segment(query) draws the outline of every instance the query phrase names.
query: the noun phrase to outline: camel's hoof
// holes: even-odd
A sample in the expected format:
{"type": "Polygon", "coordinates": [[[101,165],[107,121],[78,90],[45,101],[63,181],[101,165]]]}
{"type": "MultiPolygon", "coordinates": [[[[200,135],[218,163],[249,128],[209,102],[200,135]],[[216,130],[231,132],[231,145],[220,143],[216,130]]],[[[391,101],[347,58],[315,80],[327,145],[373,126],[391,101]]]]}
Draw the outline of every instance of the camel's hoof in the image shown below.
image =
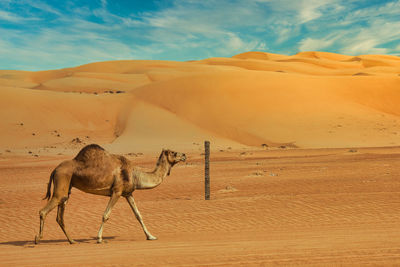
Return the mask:
{"type": "Polygon", "coordinates": [[[97,242],[99,244],[103,243],[103,240],[102,239],[98,239],[97,242]]]}
{"type": "Polygon", "coordinates": [[[149,236],[148,235],[147,240],[157,240],[157,237],[153,236],[149,236]]]}
{"type": "Polygon", "coordinates": [[[38,244],[40,240],[39,236],[36,235],[35,237],[35,241],[34,239],[35,244],[38,244]]]}
{"type": "Polygon", "coordinates": [[[77,244],[77,242],[73,240],[69,240],[69,242],[72,246],[72,244],[77,244]]]}

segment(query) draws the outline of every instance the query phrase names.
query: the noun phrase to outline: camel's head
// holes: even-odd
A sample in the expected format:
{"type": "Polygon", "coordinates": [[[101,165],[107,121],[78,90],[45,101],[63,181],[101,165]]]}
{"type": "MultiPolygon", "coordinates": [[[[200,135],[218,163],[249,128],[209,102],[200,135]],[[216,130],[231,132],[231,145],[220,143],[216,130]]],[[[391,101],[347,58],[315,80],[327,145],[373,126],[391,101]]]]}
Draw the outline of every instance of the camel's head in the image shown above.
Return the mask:
{"type": "Polygon", "coordinates": [[[176,152],[169,150],[165,150],[164,148],[162,153],[163,153],[168,161],[172,166],[181,161],[183,161],[183,163],[186,159],[186,155],[183,153],[176,152]]]}

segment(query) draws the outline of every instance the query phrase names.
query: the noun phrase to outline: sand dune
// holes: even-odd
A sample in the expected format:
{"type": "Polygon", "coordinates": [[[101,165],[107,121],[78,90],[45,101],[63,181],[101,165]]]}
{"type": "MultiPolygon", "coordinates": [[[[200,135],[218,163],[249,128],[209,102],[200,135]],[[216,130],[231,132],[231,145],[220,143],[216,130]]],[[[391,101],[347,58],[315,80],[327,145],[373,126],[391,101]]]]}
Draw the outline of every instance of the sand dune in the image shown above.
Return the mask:
{"type": "Polygon", "coordinates": [[[1,134],[0,143],[2,148],[16,149],[31,148],[64,144],[68,144],[75,136],[83,138],[87,136],[106,142],[111,142],[115,137],[114,133],[118,116],[121,109],[120,105],[126,101],[118,95],[114,95],[110,97],[100,96],[85,94],[61,93],[44,90],[36,90],[13,87],[5,87],[3,86],[0,91],[0,104],[1,108],[0,119],[1,123],[0,130],[1,134]]]}
{"type": "Polygon", "coordinates": [[[225,138],[219,136],[212,132],[202,128],[169,111],[148,103],[136,100],[134,105],[130,106],[130,110],[126,114],[127,118],[120,127],[122,129],[121,134],[112,144],[105,146],[112,151],[127,153],[135,150],[148,152],[151,151],[157,151],[167,147],[183,151],[189,148],[192,150],[198,150],[203,149],[202,142],[205,140],[209,140],[215,144],[217,149],[221,149],[231,146],[239,147],[240,144],[225,138]]]}
{"type": "Polygon", "coordinates": [[[72,139],[90,137],[89,141],[106,143],[111,148],[145,149],[151,147],[158,150],[160,146],[169,146],[195,148],[194,144],[205,138],[214,140],[216,147],[232,146],[237,147],[267,145],[271,147],[287,146],[298,147],[392,146],[400,144],[400,58],[394,56],[374,55],[349,56],[323,52],[303,52],[290,56],[259,52],[248,52],[229,58],[213,58],[197,61],[183,62],[144,60],[139,61],[125,60],[93,63],[72,68],[34,72],[0,70],[0,104],[2,108],[0,124],[1,148],[17,151],[42,146],[67,146],[72,139]],[[63,137],[54,137],[54,131],[61,132],[63,137]]]}

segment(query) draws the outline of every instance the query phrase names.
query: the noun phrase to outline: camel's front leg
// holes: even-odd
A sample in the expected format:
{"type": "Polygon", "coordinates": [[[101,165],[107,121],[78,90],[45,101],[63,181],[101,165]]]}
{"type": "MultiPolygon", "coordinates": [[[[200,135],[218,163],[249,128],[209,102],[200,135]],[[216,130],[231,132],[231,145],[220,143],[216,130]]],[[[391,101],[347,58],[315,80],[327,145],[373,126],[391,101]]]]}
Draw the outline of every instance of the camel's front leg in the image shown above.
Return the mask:
{"type": "Polygon", "coordinates": [[[151,235],[149,231],[147,229],[143,221],[140,213],[136,206],[133,196],[132,195],[127,197],[126,198],[135,215],[137,219],[140,223],[147,237],[147,240],[157,240],[157,238],[155,236],[151,235]]]}
{"type": "Polygon", "coordinates": [[[109,201],[105,211],[103,215],[103,218],[102,223],[98,232],[98,237],[97,235],[98,240],[97,241],[98,243],[102,243],[103,240],[102,239],[103,228],[105,223],[109,218],[113,207],[117,202],[119,198],[122,195],[119,193],[113,193],[109,201]]]}

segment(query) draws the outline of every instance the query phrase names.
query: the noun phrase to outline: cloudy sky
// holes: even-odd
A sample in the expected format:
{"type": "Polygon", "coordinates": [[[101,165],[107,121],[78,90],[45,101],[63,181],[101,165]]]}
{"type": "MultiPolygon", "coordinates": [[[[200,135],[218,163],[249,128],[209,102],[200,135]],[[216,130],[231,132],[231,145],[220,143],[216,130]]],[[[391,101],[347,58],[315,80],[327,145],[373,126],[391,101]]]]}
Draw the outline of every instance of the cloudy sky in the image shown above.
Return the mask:
{"type": "Polygon", "coordinates": [[[246,51],[263,51],[290,55],[302,51],[326,51],[351,55],[370,54],[387,54],[400,56],[400,0],[372,0],[368,1],[340,0],[195,0],[147,1],[131,0],[0,0],[0,69],[42,70],[76,66],[90,62],[123,59],[152,59],[185,61],[214,57],[227,57],[246,51]]]}

